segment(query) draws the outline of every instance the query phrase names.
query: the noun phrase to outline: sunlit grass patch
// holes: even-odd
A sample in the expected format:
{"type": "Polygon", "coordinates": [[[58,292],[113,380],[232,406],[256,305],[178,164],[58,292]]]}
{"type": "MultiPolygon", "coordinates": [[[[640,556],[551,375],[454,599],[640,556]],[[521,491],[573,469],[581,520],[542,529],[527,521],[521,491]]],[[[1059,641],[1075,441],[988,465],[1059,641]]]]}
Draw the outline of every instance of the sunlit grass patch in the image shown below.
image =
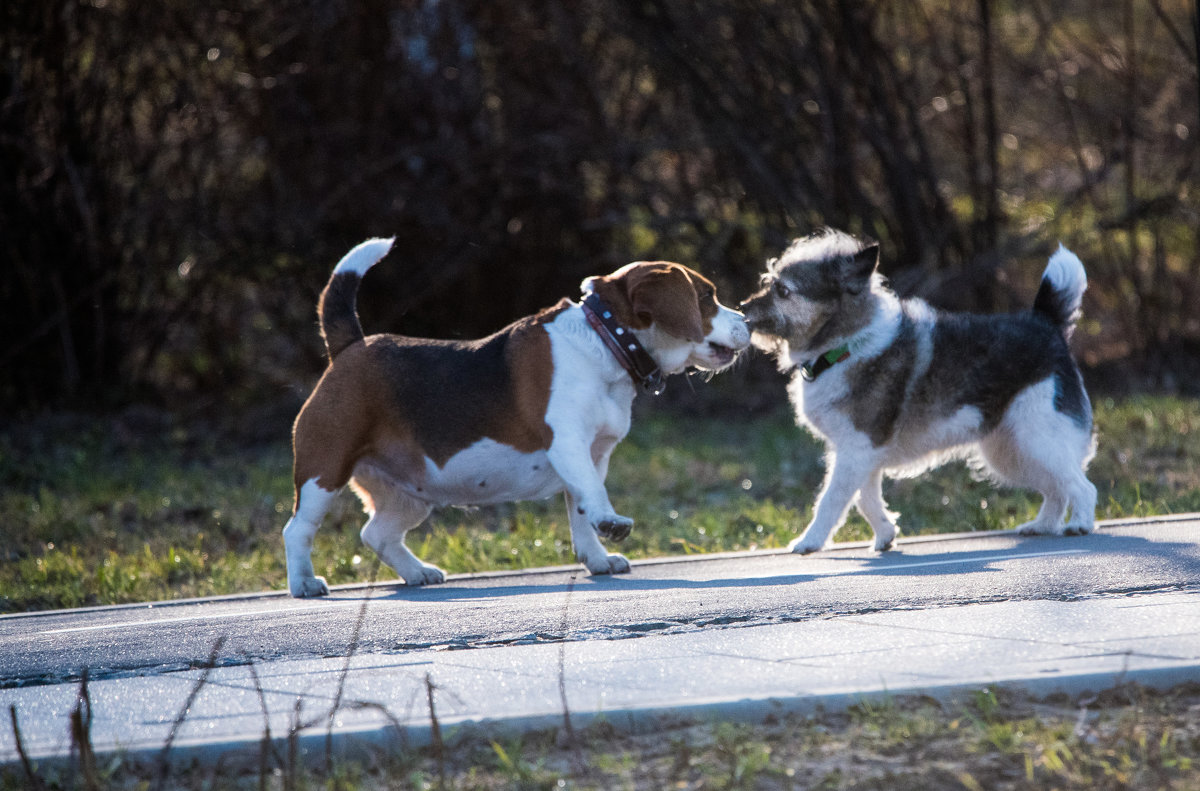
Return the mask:
{"type": "MultiPolygon", "coordinates": [[[[291,512],[290,454],[284,436],[276,445],[243,447],[175,427],[148,437],[115,437],[105,422],[56,417],[9,429],[0,437],[0,518],[6,538],[0,570],[0,612],[148,600],[283,588],[286,576],[280,530],[291,512]]],[[[634,558],[784,547],[807,524],[824,474],[824,448],[783,410],[767,416],[732,415],[711,419],[645,409],[637,415],[630,436],[614,451],[607,487],[617,512],[636,519],[631,537],[611,548],[634,558]]],[[[1099,489],[1098,519],[1200,511],[1200,401],[1161,397],[1139,397],[1095,404],[1099,449],[1088,473],[1099,489]]],[[[409,544],[419,556],[454,574],[575,563],[563,498],[470,510],[438,508],[425,526],[409,535],[409,544]]],[[[1033,517],[1041,499],[1034,493],[999,488],[977,479],[961,464],[952,464],[917,478],[886,482],[883,492],[905,535],[1011,528],[1033,517]]],[[[317,537],[313,555],[315,568],[333,584],[368,580],[377,563],[357,535],[365,518],[356,499],[348,493],[340,496],[317,537]]],[[[838,541],[866,540],[872,535],[864,520],[853,510],[838,541]]]]}
{"type": "Polygon", "coordinates": [[[1090,476],[1101,491],[1098,506],[1100,514],[1107,517],[1144,516],[1200,510],[1200,401],[1140,396],[1124,400],[1104,399],[1096,405],[1096,424],[1099,441],[1097,453],[1090,469],[1090,476]]]}

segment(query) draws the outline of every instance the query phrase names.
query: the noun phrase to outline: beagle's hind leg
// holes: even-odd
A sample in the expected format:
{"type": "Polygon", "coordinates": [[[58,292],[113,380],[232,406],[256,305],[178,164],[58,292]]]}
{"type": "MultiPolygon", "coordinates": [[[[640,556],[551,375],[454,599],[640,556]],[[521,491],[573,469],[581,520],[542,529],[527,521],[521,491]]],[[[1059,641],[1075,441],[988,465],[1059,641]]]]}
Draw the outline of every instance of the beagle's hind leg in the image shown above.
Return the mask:
{"type": "Polygon", "coordinates": [[[445,581],[445,573],[436,566],[425,563],[415,556],[405,543],[407,532],[421,524],[433,509],[431,505],[396,489],[388,478],[356,473],[351,483],[352,489],[359,495],[369,516],[360,533],[363,542],[373,550],[382,562],[389,566],[411,586],[441,583],[445,581]]]}
{"type": "Polygon", "coordinates": [[[315,478],[307,481],[297,488],[295,512],[283,529],[289,591],[293,597],[301,598],[328,595],[329,589],[324,578],[316,576],[311,559],[311,553],[314,537],[337,492],[323,489],[315,478]]]}

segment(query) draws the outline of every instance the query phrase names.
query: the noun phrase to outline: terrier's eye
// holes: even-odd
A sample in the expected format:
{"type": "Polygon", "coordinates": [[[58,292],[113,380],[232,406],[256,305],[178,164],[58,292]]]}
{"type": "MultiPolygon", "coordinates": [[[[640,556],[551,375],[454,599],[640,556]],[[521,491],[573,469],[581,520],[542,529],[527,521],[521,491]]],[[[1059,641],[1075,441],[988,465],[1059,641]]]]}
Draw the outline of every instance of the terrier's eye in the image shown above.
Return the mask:
{"type": "Polygon", "coordinates": [[[792,293],[790,288],[781,280],[777,280],[774,285],[774,290],[777,296],[782,299],[788,298],[792,293]]]}

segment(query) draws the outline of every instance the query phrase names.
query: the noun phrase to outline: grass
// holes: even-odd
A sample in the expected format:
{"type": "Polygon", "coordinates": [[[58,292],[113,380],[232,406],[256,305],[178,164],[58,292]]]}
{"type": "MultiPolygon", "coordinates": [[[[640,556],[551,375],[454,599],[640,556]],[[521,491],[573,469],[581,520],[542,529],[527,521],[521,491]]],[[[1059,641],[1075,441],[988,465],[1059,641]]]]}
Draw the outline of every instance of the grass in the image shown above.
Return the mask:
{"type": "MultiPolygon", "coordinates": [[[[286,577],[280,531],[291,510],[290,455],[284,431],[278,444],[241,446],[207,432],[165,423],[150,430],[70,416],[53,416],[6,428],[0,436],[0,519],[5,535],[0,575],[0,613],[284,588],[286,577]]],[[[652,404],[638,413],[632,432],[615,452],[607,484],[616,509],[637,520],[632,536],[616,548],[633,558],[784,546],[807,523],[823,474],[822,447],[783,411],[766,416],[707,419],[653,410],[652,404]]],[[[1095,404],[1100,447],[1089,474],[1100,490],[1097,516],[1106,518],[1200,511],[1200,401],[1146,396],[1095,404]]],[[[574,563],[562,499],[466,511],[451,508],[436,510],[428,525],[410,534],[409,544],[418,555],[452,573],[574,563]]],[[[952,465],[916,479],[888,482],[884,493],[906,535],[1010,528],[1032,517],[1038,497],[973,480],[962,465],[952,465]]],[[[314,565],[332,584],[365,580],[370,563],[358,534],[363,518],[353,495],[342,495],[315,541],[314,565]]],[[[871,535],[866,523],[854,513],[837,538],[857,541],[871,535]]]]}
{"type": "Polygon", "coordinates": [[[990,687],[944,703],[924,696],[864,700],[844,711],[768,716],[761,722],[675,720],[634,734],[598,720],[575,734],[576,745],[555,730],[500,736],[475,728],[449,732],[443,749],[376,750],[363,757],[295,763],[279,754],[252,770],[228,761],[179,767],[162,774],[159,767],[108,755],[86,766],[0,767],[0,791],[39,787],[61,789],[324,789],[328,791],[538,789],[890,789],[980,791],[1162,789],[1166,791],[1190,791],[1200,784],[1200,685],[1191,684],[1160,692],[1129,684],[1086,698],[1053,697],[1036,699],[1015,691],[990,687]]]}
{"type": "MultiPolygon", "coordinates": [[[[386,751],[360,759],[296,763],[275,754],[264,768],[234,770],[228,762],[174,768],[168,774],[114,754],[86,766],[0,767],[0,789],[280,789],[350,791],[385,789],[968,789],[1192,789],[1200,787],[1200,685],[1185,685],[1162,693],[1130,685],[1084,699],[1034,699],[1008,689],[985,688],[950,703],[926,698],[868,698],[844,711],[768,717],[764,722],[678,721],[645,733],[627,733],[601,721],[572,732],[544,731],[502,735],[469,729],[445,733],[445,749],[386,751]]],[[[291,509],[290,457],[285,444],[244,446],[171,424],[149,431],[62,415],[10,427],[0,436],[0,520],[7,536],[0,571],[0,609],[11,611],[282,588],[285,578],[280,530],[291,509]]],[[[754,418],[703,419],[645,409],[615,456],[608,483],[615,505],[639,523],[621,549],[633,557],[782,546],[807,522],[823,472],[820,446],[784,413],[754,418]]],[[[1089,473],[1100,490],[1098,517],[1123,517],[1200,510],[1200,402],[1163,396],[1096,403],[1100,446],[1089,473]]],[[[421,556],[454,573],[572,562],[563,505],[556,500],[473,511],[443,509],[409,541],[421,556]]],[[[974,481],[960,465],[913,480],[889,482],[884,492],[908,534],[1011,527],[1033,515],[1036,498],[974,481]]],[[[356,534],[363,519],[352,496],[342,497],[317,540],[314,561],[333,583],[364,579],[371,564],[356,534]]],[[[867,526],[855,515],[838,538],[867,538],[867,526]]]]}

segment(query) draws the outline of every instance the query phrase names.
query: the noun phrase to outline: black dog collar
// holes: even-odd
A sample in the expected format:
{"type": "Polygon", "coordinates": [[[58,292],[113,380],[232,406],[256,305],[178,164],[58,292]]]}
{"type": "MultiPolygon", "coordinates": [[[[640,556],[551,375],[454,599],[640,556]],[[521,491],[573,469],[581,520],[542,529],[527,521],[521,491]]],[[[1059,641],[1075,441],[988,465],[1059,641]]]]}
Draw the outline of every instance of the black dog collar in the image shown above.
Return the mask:
{"type": "Polygon", "coordinates": [[[807,381],[811,382],[834,365],[845,360],[851,356],[848,344],[844,344],[818,356],[801,367],[801,376],[807,381]]]}
{"type": "Polygon", "coordinates": [[[622,366],[643,390],[658,396],[665,390],[665,378],[657,365],[631,331],[620,325],[613,315],[611,310],[593,290],[586,294],[581,305],[589,324],[597,333],[622,366]]]}

